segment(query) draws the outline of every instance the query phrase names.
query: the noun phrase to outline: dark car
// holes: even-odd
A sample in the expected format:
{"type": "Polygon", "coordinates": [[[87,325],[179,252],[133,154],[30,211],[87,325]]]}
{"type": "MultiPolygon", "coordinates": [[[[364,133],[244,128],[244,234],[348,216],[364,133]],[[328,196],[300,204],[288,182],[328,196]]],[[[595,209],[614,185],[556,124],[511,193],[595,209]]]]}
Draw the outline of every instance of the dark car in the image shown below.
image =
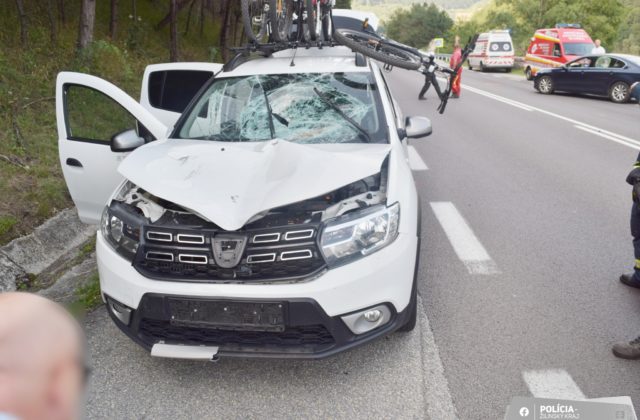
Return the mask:
{"type": "Polygon", "coordinates": [[[620,54],[607,54],[601,55],[585,56],[567,63],[561,67],[541,70],[537,73],[534,79],[534,88],[544,94],[550,94],[558,91],[610,97],[613,102],[620,103],[628,102],[632,97],[631,86],[636,82],[640,81],[640,57],[636,56],[620,54]]]}

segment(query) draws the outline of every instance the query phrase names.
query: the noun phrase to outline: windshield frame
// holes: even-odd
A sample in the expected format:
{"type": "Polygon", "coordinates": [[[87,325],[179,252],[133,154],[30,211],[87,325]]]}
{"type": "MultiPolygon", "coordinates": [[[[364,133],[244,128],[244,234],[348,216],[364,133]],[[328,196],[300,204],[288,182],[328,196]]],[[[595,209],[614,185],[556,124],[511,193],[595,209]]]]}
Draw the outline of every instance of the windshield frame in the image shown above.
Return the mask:
{"type": "MultiPolygon", "coordinates": [[[[369,133],[372,139],[371,144],[391,144],[390,129],[387,120],[387,113],[383,101],[383,97],[380,84],[374,72],[369,71],[355,72],[330,72],[304,73],[302,74],[349,74],[349,73],[366,75],[370,79],[370,84],[374,87],[373,92],[373,105],[375,106],[378,119],[379,129],[375,134],[379,137],[374,138],[374,133],[369,133]]],[[[188,138],[181,136],[180,132],[188,121],[189,117],[198,105],[202,97],[207,94],[214,83],[222,81],[225,79],[242,78],[257,76],[268,76],[287,75],[291,73],[277,73],[251,74],[239,76],[230,74],[223,77],[213,77],[207,81],[189,103],[175,123],[168,138],[179,140],[198,140],[211,142],[214,140],[195,138],[188,138]]],[[[324,143],[307,143],[310,144],[359,144],[353,140],[348,142],[324,143]]],[[[269,141],[273,139],[266,139],[259,141],[253,141],[250,143],[259,143],[263,141],[269,141]]],[[[230,143],[249,143],[244,141],[227,141],[230,143]]]]}

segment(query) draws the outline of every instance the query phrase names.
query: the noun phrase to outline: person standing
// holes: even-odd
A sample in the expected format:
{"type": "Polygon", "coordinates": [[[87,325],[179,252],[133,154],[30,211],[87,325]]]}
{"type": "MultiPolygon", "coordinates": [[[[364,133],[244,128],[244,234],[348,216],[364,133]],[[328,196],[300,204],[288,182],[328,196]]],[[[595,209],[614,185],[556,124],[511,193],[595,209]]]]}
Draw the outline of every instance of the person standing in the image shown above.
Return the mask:
{"type": "MultiPolygon", "coordinates": [[[[634,272],[630,274],[625,274],[621,275],[620,280],[623,284],[635,288],[640,288],[640,153],[633,169],[627,177],[626,182],[633,186],[632,196],[633,202],[631,213],[630,224],[633,241],[635,259],[634,272]]],[[[622,342],[614,344],[612,350],[615,356],[626,359],[640,359],[640,336],[628,342],[622,342]]]]}
{"type": "MultiPolygon", "coordinates": [[[[449,65],[453,69],[461,64],[462,58],[462,50],[460,46],[459,36],[456,36],[455,38],[453,55],[452,53],[449,65]]],[[[459,98],[461,93],[461,83],[462,65],[458,69],[457,73],[453,76],[454,78],[452,86],[452,98],[459,98]]]]}
{"type": "Polygon", "coordinates": [[[591,54],[596,55],[602,55],[606,53],[606,52],[605,48],[601,46],[601,41],[600,39],[596,39],[594,45],[595,43],[593,50],[592,48],[591,54]]]}

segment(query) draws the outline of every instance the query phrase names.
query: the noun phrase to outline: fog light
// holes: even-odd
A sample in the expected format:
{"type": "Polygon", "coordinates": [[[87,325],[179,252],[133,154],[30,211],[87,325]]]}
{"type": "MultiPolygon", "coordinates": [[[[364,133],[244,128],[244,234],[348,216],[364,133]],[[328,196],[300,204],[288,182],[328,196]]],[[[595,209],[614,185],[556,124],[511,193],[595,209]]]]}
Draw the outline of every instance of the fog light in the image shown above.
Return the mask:
{"type": "Polygon", "coordinates": [[[378,306],[347,315],[341,317],[343,321],[354,334],[362,334],[368,332],[385,324],[391,320],[391,310],[385,305],[378,305],[378,306]]]}
{"type": "Polygon", "coordinates": [[[377,322],[380,318],[382,316],[382,312],[381,311],[376,309],[377,310],[370,310],[364,313],[364,317],[367,321],[372,322],[377,322]]]}
{"type": "Polygon", "coordinates": [[[110,298],[107,299],[109,311],[121,322],[125,325],[129,325],[131,317],[132,310],[126,306],[110,298]]]}

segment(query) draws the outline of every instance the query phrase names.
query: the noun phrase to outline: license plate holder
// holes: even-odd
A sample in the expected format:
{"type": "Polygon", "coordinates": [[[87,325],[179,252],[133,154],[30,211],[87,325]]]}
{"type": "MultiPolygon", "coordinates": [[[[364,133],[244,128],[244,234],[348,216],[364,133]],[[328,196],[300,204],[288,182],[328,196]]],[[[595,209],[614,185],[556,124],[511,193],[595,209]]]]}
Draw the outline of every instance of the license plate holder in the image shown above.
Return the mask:
{"type": "Polygon", "coordinates": [[[217,300],[175,299],[168,299],[170,318],[170,323],[177,326],[211,328],[209,329],[234,330],[284,331],[285,327],[286,305],[282,302],[252,302],[217,300]]]}

